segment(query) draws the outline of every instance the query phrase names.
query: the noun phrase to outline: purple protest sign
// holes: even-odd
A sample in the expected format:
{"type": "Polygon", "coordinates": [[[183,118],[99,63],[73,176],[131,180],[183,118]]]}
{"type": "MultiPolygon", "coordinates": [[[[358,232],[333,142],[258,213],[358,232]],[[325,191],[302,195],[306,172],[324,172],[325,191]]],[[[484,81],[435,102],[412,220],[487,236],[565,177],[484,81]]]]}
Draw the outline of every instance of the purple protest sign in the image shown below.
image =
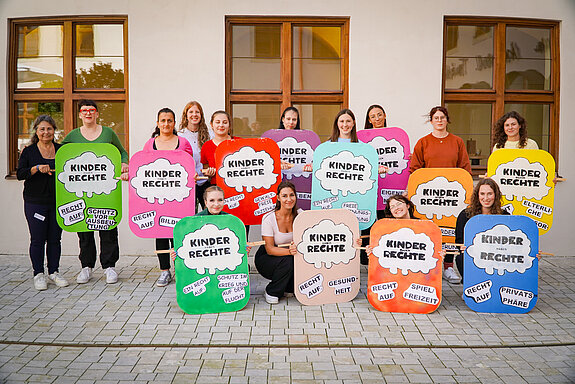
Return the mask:
{"type": "Polygon", "coordinates": [[[409,177],[410,159],[411,152],[410,147],[409,138],[406,132],[402,129],[398,127],[391,127],[387,128],[368,129],[357,131],[358,139],[368,144],[375,148],[379,159],[379,164],[388,167],[388,171],[379,175],[378,180],[378,187],[377,210],[385,209],[385,203],[389,196],[396,194],[403,194],[406,190],[409,177]]]}
{"type": "Polygon", "coordinates": [[[263,132],[262,137],[270,138],[276,142],[280,149],[280,159],[294,165],[290,170],[282,170],[282,178],[293,183],[296,188],[298,200],[298,207],[308,211],[311,207],[311,194],[312,176],[311,172],[304,172],[303,167],[307,164],[311,164],[313,159],[313,153],[316,147],[320,144],[320,140],[318,136],[315,132],[307,130],[291,130],[276,129],[263,132]]]}

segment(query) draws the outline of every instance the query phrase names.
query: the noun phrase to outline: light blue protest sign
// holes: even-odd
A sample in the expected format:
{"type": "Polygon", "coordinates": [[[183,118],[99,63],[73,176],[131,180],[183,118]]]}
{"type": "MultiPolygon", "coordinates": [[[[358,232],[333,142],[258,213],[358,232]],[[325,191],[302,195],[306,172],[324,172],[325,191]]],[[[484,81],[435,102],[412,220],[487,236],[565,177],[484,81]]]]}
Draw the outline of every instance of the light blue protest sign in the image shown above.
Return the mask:
{"type": "Polygon", "coordinates": [[[378,156],[376,150],[368,144],[362,143],[333,143],[329,142],[322,144],[315,149],[313,160],[312,203],[312,209],[321,209],[344,208],[348,209],[354,213],[358,219],[360,230],[368,228],[375,222],[376,218],[378,163],[378,156]]]}
{"type": "Polygon", "coordinates": [[[464,232],[464,243],[466,247],[464,255],[464,301],[473,310],[477,312],[502,313],[527,313],[536,305],[538,294],[538,265],[539,233],[536,223],[530,218],[523,216],[495,215],[478,215],[471,218],[466,225],[464,232]]]}

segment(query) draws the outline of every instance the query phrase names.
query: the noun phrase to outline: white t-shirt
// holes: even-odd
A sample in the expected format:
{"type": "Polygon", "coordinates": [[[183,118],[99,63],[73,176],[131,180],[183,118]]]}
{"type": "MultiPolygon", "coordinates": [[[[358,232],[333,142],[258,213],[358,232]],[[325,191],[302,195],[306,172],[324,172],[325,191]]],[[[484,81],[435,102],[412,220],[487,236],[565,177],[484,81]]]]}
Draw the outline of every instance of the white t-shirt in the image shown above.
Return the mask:
{"type": "MultiPolygon", "coordinates": [[[[264,236],[273,237],[275,245],[291,243],[293,239],[293,232],[284,233],[279,231],[277,219],[275,214],[276,210],[269,212],[262,218],[261,229],[261,235],[264,236]]],[[[302,209],[298,209],[298,213],[304,212],[302,209]]]]}
{"type": "MultiPolygon", "coordinates": [[[[193,158],[195,163],[196,173],[201,176],[202,165],[200,160],[201,158],[201,149],[198,144],[198,132],[192,132],[188,129],[178,130],[178,136],[182,137],[188,140],[192,148],[193,152],[193,158]]],[[[210,138],[210,140],[213,139],[214,135],[213,131],[208,127],[208,131],[210,138]]],[[[208,180],[198,180],[196,185],[202,185],[208,180]]]]}

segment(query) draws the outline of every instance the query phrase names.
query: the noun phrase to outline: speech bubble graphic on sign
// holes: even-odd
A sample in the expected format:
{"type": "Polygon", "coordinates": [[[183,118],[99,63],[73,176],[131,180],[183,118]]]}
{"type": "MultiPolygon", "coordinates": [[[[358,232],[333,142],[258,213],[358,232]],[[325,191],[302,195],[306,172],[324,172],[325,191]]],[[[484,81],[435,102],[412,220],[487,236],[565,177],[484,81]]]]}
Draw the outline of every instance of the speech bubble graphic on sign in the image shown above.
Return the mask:
{"type": "Polygon", "coordinates": [[[216,182],[224,191],[226,206],[223,210],[240,218],[245,225],[260,224],[264,214],[272,210],[275,204],[277,188],[281,181],[281,166],[279,158],[279,148],[275,142],[267,137],[260,139],[237,139],[227,140],[218,145],[215,154],[217,172],[216,177],[216,182]]]}
{"type": "Polygon", "coordinates": [[[242,309],[248,302],[250,293],[249,282],[249,273],[246,250],[246,243],[245,226],[236,216],[225,214],[216,215],[185,217],[178,222],[174,229],[174,248],[177,254],[175,262],[177,302],[183,311],[190,314],[216,313],[236,311],[242,309]]]}
{"type": "Polygon", "coordinates": [[[393,219],[380,219],[373,225],[370,235],[370,242],[373,252],[370,256],[368,270],[368,300],[373,307],[381,311],[412,313],[430,313],[438,307],[441,301],[442,281],[441,232],[438,226],[429,220],[393,219]]]}
{"type": "Polygon", "coordinates": [[[555,172],[555,161],[549,153],[543,150],[509,149],[501,149],[492,153],[488,160],[488,173],[499,185],[503,198],[502,205],[512,208],[507,210],[515,215],[524,215],[534,220],[538,227],[540,234],[544,234],[550,229],[553,219],[554,191],[555,186],[553,179],[555,172]]]}
{"type": "Polygon", "coordinates": [[[310,305],[345,302],[353,299],[359,291],[360,271],[358,252],[354,247],[355,241],[359,236],[359,229],[357,219],[353,213],[345,209],[304,211],[298,214],[294,221],[294,241],[298,252],[294,257],[294,281],[296,298],[303,304],[310,305]]]}
{"type": "Polygon", "coordinates": [[[314,172],[315,177],[319,179],[321,185],[324,189],[329,191],[334,195],[341,194],[344,198],[350,193],[366,194],[374,185],[374,180],[368,178],[372,171],[372,166],[364,156],[355,156],[351,151],[343,151],[331,156],[323,159],[318,170],[314,172]]]}
{"type": "Polygon", "coordinates": [[[158,158],[149,164],[143,165],[138,168],[135,176],[130,180],[130,184],[135,190],[136,194],[140,197],[145,199],[151,204],[157,200],[159,204],[163,204],[165,200],[181,202],[190,195],[191,188],[187,186],[189,175],[186,169],[180,163],[172,163],[165,158],[158,158]]]}
{"type": "Polygon", "coordinates": [[[538,251],[538,230],[534,220],[524,216],[496,215],[477,215],[468,220],[464,230],[464,242],[465,246],[463,278],[465,303],[473,310],[479,312],[510,313],[525,313],[532,309],[536,302],[538,279],[538,260],[536,256],[538,251]]]}
{"type": "Polygon", "coordinates": [[[122,199],[121,184],[119,179],[121,158],[118,149],[111,144],[97,143],[71,143],[61,147],[56,154],[55,164],[56,172],[56,197],[57,219],[59,226],[63,229],[70,232],[81,232],[97,230],[110,230],[117,226],[122,216],[122,199]]]}

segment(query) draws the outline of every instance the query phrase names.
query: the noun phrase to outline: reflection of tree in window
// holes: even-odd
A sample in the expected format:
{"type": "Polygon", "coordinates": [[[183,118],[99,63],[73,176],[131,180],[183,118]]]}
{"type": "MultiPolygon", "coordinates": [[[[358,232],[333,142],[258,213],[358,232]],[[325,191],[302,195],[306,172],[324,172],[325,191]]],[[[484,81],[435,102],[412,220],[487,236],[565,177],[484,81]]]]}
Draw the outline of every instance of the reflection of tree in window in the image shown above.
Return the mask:
{"type": "Polygon", "coordinates": [[[98,88],[102,89],[115,88],[124,88],[124,74],[122,69],[112,69],[112,63],[97,62],[92,64],[92,67],[88,69],[79,69],[77,76],[77,88],[98,88]]]}

